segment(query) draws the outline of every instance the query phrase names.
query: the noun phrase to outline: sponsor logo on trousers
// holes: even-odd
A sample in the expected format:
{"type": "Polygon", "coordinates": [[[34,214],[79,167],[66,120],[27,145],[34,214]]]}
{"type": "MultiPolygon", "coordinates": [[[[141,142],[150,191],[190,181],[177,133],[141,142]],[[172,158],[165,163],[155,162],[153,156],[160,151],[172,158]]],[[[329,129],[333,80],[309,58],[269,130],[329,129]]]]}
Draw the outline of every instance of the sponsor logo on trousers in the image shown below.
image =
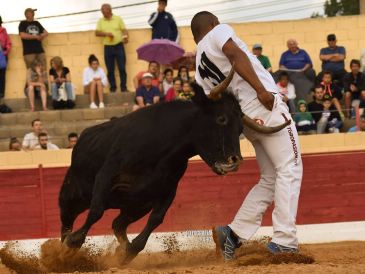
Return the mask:
{"type": "Polygon", "coordinates": [[[287,128],[289,135],[292,145],[293,150],[295,157],[295,165],[298,165],[298,151],[296,142],[294,137],[292,128],[290,127],[287,128]]]}

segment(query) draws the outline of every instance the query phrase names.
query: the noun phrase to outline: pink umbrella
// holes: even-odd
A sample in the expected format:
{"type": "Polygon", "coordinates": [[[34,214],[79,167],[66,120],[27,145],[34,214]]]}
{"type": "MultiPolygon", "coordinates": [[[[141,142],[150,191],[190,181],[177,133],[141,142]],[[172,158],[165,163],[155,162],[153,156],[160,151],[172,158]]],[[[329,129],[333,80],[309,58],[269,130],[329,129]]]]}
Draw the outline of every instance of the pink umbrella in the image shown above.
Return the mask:
{"type": "Polygon", "coordinates": [[[154,39],[149,42],[141,46],[137,49],[138,59],[149,61],[155,61],[161,64],[169,64],[174,61],[182,57],[185,51],[175,42],[171,41],[167,39],[154,39]]]}

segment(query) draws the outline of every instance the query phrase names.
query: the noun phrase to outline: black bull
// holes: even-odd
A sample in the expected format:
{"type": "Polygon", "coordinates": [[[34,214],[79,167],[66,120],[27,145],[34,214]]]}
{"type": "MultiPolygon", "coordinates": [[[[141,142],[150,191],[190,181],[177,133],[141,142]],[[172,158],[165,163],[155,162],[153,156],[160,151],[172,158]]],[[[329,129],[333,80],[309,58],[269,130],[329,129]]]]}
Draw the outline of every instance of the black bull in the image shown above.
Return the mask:
{"type": "Polygon", "coordinates": [[[128,263],[144,248],[149,236],[156,227],[161,224],[167,211],[174,199],[178,183],[185,171],[190,157],[198,155],[218,174],[222,175],[228,172],[237,170],[241,159],[239,136],[243,130],[242,119],[243,115],[238,102],[232,94],[223,92],[218,99],[212,100],[206,97],[200,85],[191,84],[196,94],[192,102],[175,101],[170,103],[162,103],[142,109],[120,118],[85,129],[73,151],[71,165],[66,175],[60,191],[59,202],[62,226],[61,231],[61,239],[68,248],[81,248],[90,227],[101,218],[105,210],[112,208],[120,210],[120,214],[113,220],[112,227],[125,255],[121,262],[128,263]],[[151,212],[145,228],[132,242],[128,241],[126,230],[130,224],[136,221],[151,212]],[[72,232],[75,218],[86,209],[90,209],[85,222],[80,229],[72,232]]]}

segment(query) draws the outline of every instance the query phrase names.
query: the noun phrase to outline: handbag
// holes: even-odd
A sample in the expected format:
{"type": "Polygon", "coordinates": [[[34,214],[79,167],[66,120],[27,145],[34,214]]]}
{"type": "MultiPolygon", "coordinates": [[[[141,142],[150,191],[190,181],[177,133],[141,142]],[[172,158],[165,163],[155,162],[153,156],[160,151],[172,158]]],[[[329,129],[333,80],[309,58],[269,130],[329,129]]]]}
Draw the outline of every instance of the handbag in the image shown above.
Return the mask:
{"type": "Polygon", "coordinates": [[[5,69],[7,66],[7,62],[6,57],[4,53],[0,42],[0,69],[5,69]]]}
{"type": "Polygon", "coordinates": [[[58,89],[58,97],[57,101],[67,101],[68,97],[67,99],[67,94],[65,88],[65,84],[63,83],[58,89]]]}

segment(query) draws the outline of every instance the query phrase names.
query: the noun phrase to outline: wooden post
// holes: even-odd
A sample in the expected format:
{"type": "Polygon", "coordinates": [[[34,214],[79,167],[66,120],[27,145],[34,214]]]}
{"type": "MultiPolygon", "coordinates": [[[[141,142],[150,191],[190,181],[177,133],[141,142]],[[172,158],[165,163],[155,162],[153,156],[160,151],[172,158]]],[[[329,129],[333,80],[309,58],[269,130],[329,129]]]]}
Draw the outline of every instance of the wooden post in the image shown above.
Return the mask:
{"type": "Polygon", "coordinates": [[[45,202],[44,183],[43,168],[42,164],[39,164],[38,168],[39,168],[40,187],[40,191],[41,209],[42,227],[41,233],[41,237],[45,238],[46,236],[47,238],[47,226],[45,202]]]}

